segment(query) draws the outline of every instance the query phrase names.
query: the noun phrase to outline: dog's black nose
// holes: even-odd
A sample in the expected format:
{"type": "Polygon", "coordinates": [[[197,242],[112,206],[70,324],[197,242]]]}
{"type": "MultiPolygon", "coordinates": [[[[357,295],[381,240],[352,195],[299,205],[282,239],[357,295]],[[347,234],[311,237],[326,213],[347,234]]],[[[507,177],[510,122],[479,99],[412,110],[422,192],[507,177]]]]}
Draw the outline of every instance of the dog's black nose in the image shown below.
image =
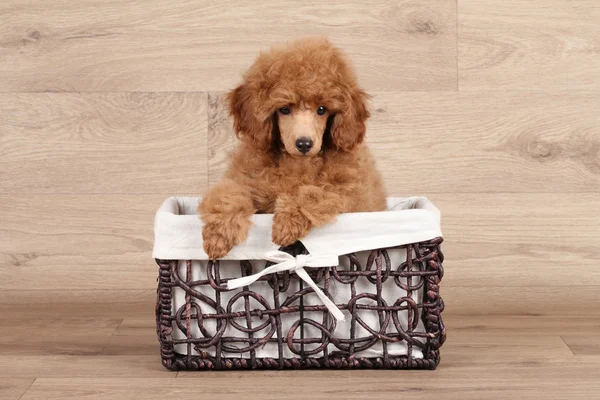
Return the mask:
{"type": "Polygon", "coordinates": [[[304,137],[302,137],[296,140],[296,146],[299,151],[304,154],[309,152],[311,149],[313,145],[313,143],[312,139],[304,137]]]}

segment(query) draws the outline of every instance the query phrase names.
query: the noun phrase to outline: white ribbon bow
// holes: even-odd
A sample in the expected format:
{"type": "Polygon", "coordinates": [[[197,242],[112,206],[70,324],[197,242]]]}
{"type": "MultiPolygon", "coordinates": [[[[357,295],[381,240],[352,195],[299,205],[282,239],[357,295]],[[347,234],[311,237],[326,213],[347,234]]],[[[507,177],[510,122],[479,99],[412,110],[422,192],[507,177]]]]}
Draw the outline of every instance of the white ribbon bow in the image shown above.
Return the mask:
{"type": "Polygon", "coordinates": [[[249,285],[265,275],[285,271],[293,271],[305,282],[312,288],[332,315],[339,321],[346,319],[341,311],[323,292],[310,277],[304,268],[307,267],[311,268],[330,267],[337,266],[339,262],[338,256],[323,256],[299,255],[295,257],[283,251],[273,251],[266,254],[265,259],[272,262],[276,263],[255,274],[230,280],[227,284],[228,289],[234,289],[249,285]]]}

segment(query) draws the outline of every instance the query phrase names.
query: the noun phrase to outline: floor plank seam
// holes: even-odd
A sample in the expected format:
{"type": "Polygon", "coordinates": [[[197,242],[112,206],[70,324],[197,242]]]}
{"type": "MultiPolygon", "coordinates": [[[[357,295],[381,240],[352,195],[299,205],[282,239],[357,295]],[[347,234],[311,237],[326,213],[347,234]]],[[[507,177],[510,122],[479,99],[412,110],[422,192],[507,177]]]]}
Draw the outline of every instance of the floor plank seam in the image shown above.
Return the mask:
{"type": "Polygon", "coordinates": [[[111,342],[111,338],[114,337],[114,336],[116,332],[123,322],[125,318],[122,318],[110,336],[109,335],[105,344],[97,355],[105,355],[104,353],[109,346],[111,342]]]}
{"type": "Polygon", "coordinates": [[[124,320],[124,318],[122,318],[120,322],[119,322],[117,326],[114,330],[112,334],[110,335],[111,337],[115,335],[116,332],[123,322],[124,320]]]}
{"type": "Polygon", "coordinates": [[[37,376],[36,378],[34,378],[30,385],[27,388],[21,395],[18,400],[21,400],[26,393],[28,392],[31,387],[35,382],[37,380],[37,376]]]}
{"type": "Polygon", "coordinates": [[[561,334],[560,337],[562,341],[569,350],[574,357],[576,357],[575,353],[573,351],[571,348],[566,342],[563,336],[561,334]]]}

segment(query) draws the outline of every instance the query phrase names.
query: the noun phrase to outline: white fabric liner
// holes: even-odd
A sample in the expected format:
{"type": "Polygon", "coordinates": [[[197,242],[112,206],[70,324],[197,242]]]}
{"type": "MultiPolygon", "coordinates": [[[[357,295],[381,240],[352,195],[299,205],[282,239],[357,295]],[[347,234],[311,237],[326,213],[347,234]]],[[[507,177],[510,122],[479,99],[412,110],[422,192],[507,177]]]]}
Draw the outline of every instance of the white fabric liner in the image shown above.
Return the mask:
{"type": "MultiPolygon", "coordinates": [[[[312,255],[342,255],[355,252],[364,269],[371,249],[386,248],[433,239],[442,236],[439,210],[425,197],[388,198],[388,211],[367,213],[349,213],[339,215],[334,222],[319,228],[315,228],[301,241],[312,255]]],[[[186,275],[185,260],[192,260],[192,280],[206,279],[206,265],[208,258],[203,249],[202,234],[202,223],[197,215],[197,206],[200,199],[192,197],[171,197],[162,204],[155,217],[155,239],[153,257],[158,259],[179,260],[179,275],[184,280],[186,275]]],[[[246,242],[234,247],[220,263],[221,278],[235,278],[241,275],[238,260],[251,260],[254,273],[265,267],[264,255],[280,247],[270,241],[273,214],[257,214],[252,217],[253,224],[246,242]]],[[[406,292],[396,286],[392,279],[388,279],[383,285],[382,297],[388,305],[395,303],[398,298],[406,296],[406,292]]],[[[346,303],[351,296],[349,285],[332,281],[331,295],[336,303],[346,303]]],[[[265,281],[259,281],[251,284],[251,289],[262,296],[273,308],[273,291],[265,281]]],[[[346,316],[345,321],[338,321],[334,335],[339,338],[349,338],[351,319],[347,311],[343,311],[346,316]]],[[[406,250],[396,248],[388,251],[393,271],[406,260],[406,250]]],[[[372,329],[379,330],[379,318],[377,312],[363,311],[358,314],[372,329]]],[[[255,351],[257,357],[279,357],[276,343],[269,343],[255,351]]],[[[185,303],[185,292],[176,286],[173,292],[173,316],[185,303]]],[[[356,281],[356,293],[375,293],[375,286],[363,276],[356,281]]],[[[407,355],[407,344],[403,341],[398,343],[387,343],[389,355],[407,355]]],[[[355,354],[361,357],[377,357],[383,354],[382,344],[378,343],[366,351],[355,354]]],[[[282,316],[282,332],[286,334],[298,316],[286,314],[282,316]]],[[[321,331],[308,324],[304,324],[305,337],[321,337],[321,331]]],[[[246,336],[229,323],[222,337],[246,336]]],[[[239,290],[221,293],[221,304],[225,309],[229,301],[239,290]]],[[[305,317],[321,323],[323,319],[323,312],[305,312],[305,317]]],[[[214,299],[214,290],[209,286],[194,286],[195,289],[214,299]]],[[[319,299],[314,293],[304,297],[304,305],[321,304],[319,299]]],[[[355,338],[370,337],[370,333],[357,323],[355,338]]],[[[408,323],[408,311],[401,311],[399,315],[400,324],[406,331],[408,323]]],[[[204,320],[204,327],[213,335],[216,331],[216,321],[204,320]]],[[[244,311],[243,296],[232,305],[232,312],[244,311]]],[[[418,304],[422,303],[422,289],[412,292],[413,300],[418,304]]],[[[266,328],[253,334],[256,339],[266,336],[271,328],[269,323],[266,328]]],[[[192,323],[192,337],[203,337],[194,319],[192,323]]],[[[340,257],[339,270],[349,268],[348,257],[340,257]]],[[[293,293],[299,289],[298,280],[292,280],[287,294],[293,293]]],[[[215,312],[207,304],[198,302],[204,314],[215,312]]],[[[185,333],[175,328],[172,335],[176,339],[185,339],[185,333]]],[[[293,352],[284,344],[284,358],[294,357],[293,352]]],[[[251,309],[264,309],[263,305],[251,299],[251,309]]],[[[412,357],[422,358],[422,353],[413,345],[412,357]]],[[[186,345],[175,345],[175,351],[186,354],[186,345]]],[[[223,357],[239,357],[239,353],[223,352],[223,357]]],[[[419,323],[415,331],[424,333],[424,327],[419,317],[419,323]]],[[[253,317],[253,326],[257,326],[266,321],[253,317]]],[[[372,299],[362,299],[359,304],[376,304],[372,299]]],[[[230,347],[246,347],[246,343],[229,343],[230,347]]],[[[395,328],[391,319],[387,331],[394,332],[395,328]]],[[[332,344],[328,344],[328,352],[339,350],[332,344]]],[[[236,319],[238,323],[245,327],[245,319],[236,319]]],[[[307,345],[304,350],[310,350],[318,345],[307,345]]],[[[413,269],[418,270],[421,266],[413,265],[413,269]]],[[[299,328],[295,337],[299,339],[299,328]]]]}

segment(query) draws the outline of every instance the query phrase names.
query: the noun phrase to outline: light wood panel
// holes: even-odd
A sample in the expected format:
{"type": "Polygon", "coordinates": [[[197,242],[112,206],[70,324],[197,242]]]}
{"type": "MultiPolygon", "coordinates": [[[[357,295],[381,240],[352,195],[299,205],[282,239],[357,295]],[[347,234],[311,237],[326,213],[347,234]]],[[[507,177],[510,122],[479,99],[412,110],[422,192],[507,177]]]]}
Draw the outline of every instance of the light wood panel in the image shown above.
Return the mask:
{"type": "MultiPolygon", "coordinates": [[[[114,336],[118,336],[139,337],[149,334],[150,330],[148,328],[156,325],[156,322],[154,318],[149,318],[149,315],[143,313],[139,313],[136,315],[130,314],[132,315],[127,315],[121,322],[117,329],[114,333],[114,336]]],[[[155,336],[155,332],[151,332],[153,337],[155,336]]]]}
{"type": "Polygon", "coordinates": [[[44,94],[0,94],[0,172],[0,185],[3,193],[71,194],[94,193],[155,193],[174,194],[197,193],[205,188],[207,180],[206,159],[206,122],[207,113],[205,93],[133,93],[79,94],[48,93],[44,94]]]}
{"type": "Polygon", "coordinates": [[[577,358],[586,357],[593,357],[599,361],[600,361],[600,338],[596,330],[596,334],[584,334],[583,332],[579,332],[562,336],[563,340],[577,358]]]}
{"type": "Polygon", "coordinates": [[[599,73],[600,69],[600,4],[595,0],[533,0],[524,2],[519,0],[459,0],[459,31],[459,85],[461,90],[492,89],[565,89],[570,91],[574,89],[600,89],[599,73]]]}
{"type": "Polygon", "coordinates": [[[155,195],[53,196],[0,196],[0,204],[7,209],[0,217],[0,233],[4,239],[0,241],[0,288],[9,289],[24,287],[31,289],[113,289],[117,288],[142,289],[156,287],[157,268],[151,256],[153,241],[153,215],[166,196],[155,195]]]}
{"type": "MultiPolygon", "coordinates": [[[[111,339],[111,335],[101,335],[90,332],[84,336],[65,336],[64,330],[57,332],[49,332],[44,329],[40,329],[37,333],[27,332],[22,332],[22,337],[0,346],[0,355],[4,356],[8,355],[13,356],[55,356],[59,355],[78,356],[93,356],[103,354],[115,354],[104,351],[108,347],[111,339]]],[[[68,329],[71,324],[66,324],[64,329],[68,329]]],[[[154,352],[149,354],[156,354],[156,347],[155,345],[154,352]]]]}
{"type": "Polygon", "coordinates": [[[600,391],[599,330],[600,326],[600,130],[600,7],[595,0],[510,0],[290,1],[146,2],[86,0],[71,2],[10,0],[0,3],[0,316],[0,399],[138,398],[157,399],[199,397],[289,399],[395,399],[400,395],[454,399],[595,399],[600,391]],[[160,363],[154,316],[157,268],[151,257],[153,215],[166,196],[201,194],[221,177],[235,142],[222,100],[223,92],[235,86],[258,52],[276,43],[303,36],[325,34],[351,55],[363,87],[374,95],[367,139],[392,196],[427,195],[441,210],[444,235],[445,275],[441,290],[446,306],[444,318],[449,334],[438,371],[253,371],[225,373],[168,372],[160,363]]]}
{"type": "MultiPolygon", "coordinates": [[[[373,115],[368,124],[367,139],[391,195],[407,196],[417,194],[459,192],[476,193],[499,192],[530,193],[535,192],[600,192],[600,93],[548,92],[502,92],[438,93],[434,96],[427,93],[374,92],[371,107],[373,115]]],[[[211,93],[209,108],[209,183],[217,182],[227,166],[227,154],[235,144],[231,122],[216,94],[211,93]]]]}
{"type": "Polygon", "coordinates": [[[137,315],[131,314],[124,318],[109,340],[107,346],[102,350],[102,354],[109,355],[126,355],[131,354],[154,355],[159,347],[156,332],[156,321],[154,316],[147,313],[138,313],[137,315]]]}
{"type": "Polygon", "coordinates": [[[451,286],[459,285],[472,286],[504,286],[591,285],[600,283],[600,275],[597,267],[600,256],[600,195],[596,194],[555,194],[447,194],[436,194],[429,197],[442,211],[442,228],[444,235],[443,249],[447,257],[445,261],[445,284],[451,286]]]}
{"type": "MultiPolygon", "coordinates": [[[[520,283],[514,279],[506,279],[490,278],[487,285],[483,282],[478,286],[458,286],[446,281],[446,275],[441,286],[441,295],[447,306],[445,311],[446,315],[456,315],[463,319],[472,316],[492,315],[499,318],[504,318],[509,315],[528,317],[537,316],[541,317],[550,316],[573,316],[582,317],[589,316],[593,318],[600,316],[600,310],[595,306],[600,300],[600,286],[585,286],[577,285],[567,286],[539,285],[528,285],[524,283],[520,283]],[[501,282],[514,282],[516,286],[503,286],[501,282]]],[[[480,273],[485,274],[481,270],[485,268],[481,266],[480,273]]],[[[475,269],[470,272],[475,274],[475,269]]]]}
{"type": "Polygon", "coordinates": [[[133,356],[138,355],[146,355],[155,356],[160,348],[155,332],[150,331],[146,334],[138,336],[127,336],[117,335],[111,336],[107,342],[106,346],[101,349],[101,354],[106,355],[115,355],[119,356],[124,355],[129,355],[133,356]]]}
{"type": "MultiPolygon", "coordinates": [[[[202,388],[204,395],[216,395],[217,391],[222,398],[237,398],[243,392],[246,397],[257,396],[267,381],[272,384],[262,397],[279,396],[285,386],[290,397],[300,399],[308,396],[305,382],[310,382],[310,396],[317,398],[362,398],[366,393],[376,391],[379,398],[392,398],[399,391],[411,393],[436,392],[452,399],[476,399],[484,390],[487,398],[538,398],[542,394],[548,398],[586,398],[600,389],[596,383],[600,377],[600,359],[589,355],[581,357],[566,346],[576,343],[589,353],[589,340],[600,327],[599,316],[506,315],[500,316],[487,313],[479,315],[456,315],[444,313],[449,335],[442,354],[442,363],[437,371],[303,371],[300,378],[297,372],[180,372],[175,382],[175,374],[162,369],[158,360],[156,338],[150,338],[152,316],[145,317],[125,307],[110,307],[114,320],[79,319],[73,318],[47,324],[50,331],[64,325],[63,340],[85,345],[94,345],[99,334],[110,331],[119,317],[131,315],[120,322],[101,354],[54,355],[40,345],[20,354],[7,352],[4,345],[0,349],[0,376],[7,382],[4,387],[12,388],[27,381],[23,377],[37,377],[36,384],[43,382],[37,389],[34,383],[23,398],[79,398],[84,395],[99,398],[153,397],[190,394],[202,388]],[[237,386],[225,385],[235,378],[237,386]]],[[[53,336],[42,333],[40,337],[52,348],[53,336]]],[[[29,325],[33,331],[44,327],[39,319],[29,325]]],[[[53,305],[59,312],[64,306],[59,302],[53,305]]],[[[50,303],[38,297],[33,303],[50,303]]],[[[28,325],[18,321],[16,327],[28,325]]],[[[78,304],[86,304],[83,297],[78,304]]],[[[5,333],[11,333],[7,326],[5,333]]]]}
{"type": "Polygon", "coordinates": [[[274,371],[233,373],[229,372],[197,373],[181,373],[182,378],[159,379],[89,378],[64,379],[39,378],[22,399],[54,399],[79,398],[85,395],[100,399],[126,399],[142,395],[148,399],[162,399],[175,396],[182,397],[192,397],[201,392],[203,396],[235,399],[241,396],[250,398],[279,399],[284,392],[289,399],[361,399],[376,395],[378,399],[396,399],[399,393],[410,395],[429,395],[447,399],[481,399],[483,393],[487,399],[505,399],[509,398],[536,399],[543,393],[545,399],[586,399],[593,395],[600,387],[598,382],[599,372],[588,365],[562,365],[558,363],[549,365],[524,366],[520,367],[500,365],[482,369],[476,366],[432,371],[331,371],[325,374],[321,371],[304,371],[299,377],[298,372],[280,372],[274,371]],[[231,384],[233,377],[236,384],[231,384]]]}
{"type": "MultiPolygon", "coordinates": [[[[149,321],[153,321],[156,299],[156,288],[143,290],[81,290],[74,288],[63,290],[5,290],[0,290],[0,314],[19,325],[28,326],[25,320],[34,321],[42,326],[46,325],[58,330],[61,325],[77,323],[83,319],[99,320],[99,324],[107,324],[109,330],[115,322],[130,318],[142,318],[149,321]],[[52,324],[48,322],[49,318],[55,320],[52,324]]],[[[7,326],[5,330],[9,331],[15,326],[7,326]]]]}
{"type": "Polygon", "coordinates": [[[229,114],[224,92],[210,92],[208,95],[208,126],[207,130],[208,144],[208,172],[209,186],[217,183],[225,172],[229,164],[229,156],[234,150],[238,142],[233,130],[233,121],[229,114]]]}
{"type": "Polygon", "coordinates": [[[518,335],[507,334],[507,332],[471,330],[461,330],[459,334],[451,329],[447,342],[443,346],[444,351],[442,356],[442,360],[444,368],[452,369],[458,367],[469,367],[476,364],[483,366],[491,364],[499,364],[521,366],[528,363],[550,364],[555,362],[567,364],[575,361],[573,354],[564,342],[561,337],[550,332],[538,334],[518,335]]]}
{"type": "MultiPolygon", "coordinates": [[[[595,194],[461,194],[436,194],[430,197],[443,212],[444,250],[447,254],[445,282],[450,286],[544,286],[600,285],[599,259],[600,227],[597,222],[600,217],[600,197],[595,194]]],[[[159,195],[53,196],[0,196],[0,207],[5,211],[0,217],[0,232],[5,239],[0,242],[0,288],[25,287],[29,289],[116,289],[150,289],[155,287],[157,270],[151,255],[153,239],[153,215],[165,197],[159,195]]]]}
{"type": "MultiPolygon", "coordinates": [[[[9,313],[15,316],[10,319],[11,323],[0,326],[0,354],[29,355],[89,355],[100,354],[107,346],[111,337],[115,332],[122,320],[114,318],[110,319],[87,318],[75,315],[63,315],[62,319],[59,315],[60,310],[55,307],[55,318],[30,316],[25,312],[19,314],[9,313]]],[[[29,307],[35,307],[34,303],[29,307]]]]}
{"type": "Polygon", "coordinates": [[[337,44],[346,49],[355,62],[364,84],[371,89],[390,88],[400,90],[452,90],[456,88],[456,2],[448,0],[416,0],[364,2],[360,1],[307,2],[298,0],[277,3],[227,0],[216,3],[188,1],[171,3],[155,0],[134,3],[124,0],[109,2],[88,1],[53,3],[50,8],[45,1],[13,0],[0,6],[3,23],[0,33],[0,58],[5,60],[0,66],[0,91],[191,91],[224,90],[233,86],[260,51],[269,48],[272,44],[304,36],[327,35],[337,44]]]}
{"type": "MultiPolygon", "coordinates": [[[[523,336],[562,335],[563,339],[570,336],[585,335],[600,331],[600,319],[598,314],[589,313],[584,315],[585,306],[571,303],[575,296],[570,298],[563,292],[557,291],[554,300],[540,295],[539,299],[547,305],[544,311],[533,308],[529,310],[517,310],[513,312],[499,313],[503,308],[499,307],[500,301],[481,301],[491,307],[480,308],[483,312],[478,313],[474,311],[462,313],[450,311],[452,307],[447,307],[444,311],[444,323],[453,332],[450,336],[464,336],[463,332],[471,333],[476,331],[483,335],[500,333],[518,338],[523,336]],[[557,312],[561,306],[570,305],[571,312],[561,314],[557,312]],[[582,311],[577,313],[578,308],[582,311]]],[[[529,297],[521,296],[523,303],[532,303],[533,294],[529,297]]],[[[512,304],[507,300],[505,311],[512,310],[512,304]]],[[[589,298],[586,304],[596,304],[598,300],[589,298]]],[[[590,295],[583,290],[577,293],[585,297],[590,295]]],[[[485,299],[481,295],[479,299],[485,299]]],[[[573,292],[581,289],[577,288],[573,292]]],[[[527,293],[527,289],[522,292],[527,293]]]]}
{"type": "Polygon", "coordinates": [[[0,378],[0,398],[7,400],[19,400],[32,383],[33,383],[34,379],[28,378],[9,378],[11,379],[0,378]]]}
{"type": "Polygon", "coordinates": [[[417,193],[456,192],[482,193],[493,192],[529,193],[534,192],[564,193],[573,192],[600,192],[600,116],[597,111],[600,104],[600,94],[535,92],[479,92],[473,93],[442,94],[433,98],[424,93],[408,95],[400,93],[376,93],[373,102],[374,115],[370,124],[368,135],[370,144],[391,194],[412,195],[417,193]]]}
{"type": "Polygon", "coordinates": [[[153,355],[56,355],[0,355],[0,377],[7,378],[42,377],[110,377],[149,378],[172,377],[176,374],[167,370],[161,365],[159,353],[153,355]]]}

